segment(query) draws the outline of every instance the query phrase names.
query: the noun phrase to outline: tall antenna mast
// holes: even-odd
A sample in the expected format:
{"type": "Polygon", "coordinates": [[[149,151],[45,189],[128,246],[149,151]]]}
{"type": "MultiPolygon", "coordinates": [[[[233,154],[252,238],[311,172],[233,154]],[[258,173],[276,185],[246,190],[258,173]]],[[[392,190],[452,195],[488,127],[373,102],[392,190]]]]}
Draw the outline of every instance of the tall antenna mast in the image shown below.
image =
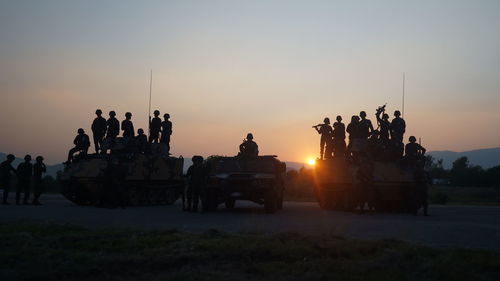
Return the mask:
{"type": "Polygon", "coordinates": [[[148,126],[149,130],[148,131],[148,139],[150,135],[151,117],[151,107],[152,89],[152,70],[151,68],[150,75],[150,86],[149,97],[148,114],[149,119],[148,126]]]}
{"type": "Polygon", "coordinates": [[[404,109],[405,103],[405,72],[403,72],[403,82],[402,86],[403,84],[402,91],[402,118],[404,118],[404,114],[405,108],[404,109]]]}

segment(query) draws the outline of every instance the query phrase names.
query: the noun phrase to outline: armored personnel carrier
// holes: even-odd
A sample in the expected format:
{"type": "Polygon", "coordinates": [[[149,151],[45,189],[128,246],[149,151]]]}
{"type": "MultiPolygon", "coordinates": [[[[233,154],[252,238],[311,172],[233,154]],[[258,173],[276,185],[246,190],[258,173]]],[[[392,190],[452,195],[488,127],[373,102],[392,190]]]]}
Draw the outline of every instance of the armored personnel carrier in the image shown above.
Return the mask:
{"type": "Polygon", "coordinates": [[[140,153],[126,150],[119,139],[116,144],[119,149],[112,150],[112,154],[96,155],[88,155],[76,157],[74,161],[66,165],[61,178],[62,188],[62,194],[69,200],[79,205],[119,205],[134,206],[157,205],[169,205],[174,203],[182,194],[184,188],[183,173],[183,157],[178,158],[166,156],[162,151],[161,144],[152,144],[151,148],[149,153],[140,153]]]}
{"type": "Polygon", "coordinates": [[[316,160],[314,172],[315,190],[315,194],[319,204],[322,209],[327,209],[351,211],[357,208],[363,208],[367,202],[369,208],[379,211],[390,211],[403,212],[414,211],[416,207],[415,199],[415,195],[419,187],[415,175],[416,171],[414,167],[410,165],[406,165],[401,161],[375,161],[366,159],[355,162],[349,161],[342,157],[322,160],[316,160]]]}
{"type": "Polygon", "coordinates": [[[284,177],[286,170],[286,164],[278,160],[276,156],[258,156],[254,157],[244,156],[237,156],[235,157],[210,157],[207,161],[207,165],[209,169],[209,182],[203,197],[203,207],[205,211],[213,211],[217,209],[218,205],[224,203],[227,208],[234,208],[236,200],[247,200],[264,205],[266,213],[273,213],[282,208],[283,203],[284,181],[284,177]]]}

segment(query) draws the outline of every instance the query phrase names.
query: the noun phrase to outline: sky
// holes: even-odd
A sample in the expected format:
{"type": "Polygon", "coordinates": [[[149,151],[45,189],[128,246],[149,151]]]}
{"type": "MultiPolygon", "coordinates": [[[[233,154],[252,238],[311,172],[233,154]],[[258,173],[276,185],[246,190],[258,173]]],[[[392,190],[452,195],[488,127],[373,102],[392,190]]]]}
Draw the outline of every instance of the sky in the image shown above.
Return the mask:
{"type": "Polygon", "coordinates": [[[152,109],[170,113],[173,124],[172,152],[175,156],[210,155],[235,155],[241,142],[248,132],[253,133],[261,154],[275,154],[282,160],[302,162],[319,155],[319,135],[310,127],[329,117],[342,116],[346,123],[363,109],[375,123],[375,109],[386,102],[389,113],[402,108],[402,76],[405,72],[405,98],[404,117],[407,123],[407,137],[414,134],[428,150],[450,150],[459,151],[500,146],[500,1],[274,1],[190,1],[52,1],[0,0],[0,151],[21,156],[25,154],[44,155],[48,163],[58,163],[64,160],[79,127],[84,128],[91,137],[90,126],[97,108],[106,113],[114,109],[120,121],[129,110],[136,128],[147,128],[150,71],[153,70],[152,109]]]}

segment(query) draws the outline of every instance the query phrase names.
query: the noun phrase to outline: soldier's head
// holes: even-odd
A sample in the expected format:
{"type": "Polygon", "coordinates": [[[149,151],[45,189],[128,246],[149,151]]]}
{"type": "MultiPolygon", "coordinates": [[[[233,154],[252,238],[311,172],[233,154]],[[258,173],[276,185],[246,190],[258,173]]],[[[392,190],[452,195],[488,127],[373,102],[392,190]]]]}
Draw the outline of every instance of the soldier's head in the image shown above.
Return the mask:
{"type": "Polygon", "coordinates": [[[7,154],[7,161],[9,162],[13,162],[15,160],[15,156],[13,154],[9,154],[8,156],[7,154]]]}
{"type": "Polygon", "coordinates": [[[77,131],[78,134],[81,135],[85,133],[84,130],[85,129],[79,128],[77,131]]]}
{"type": "Polygon", "coordinates": [[[324,118],[324,123],[326,124],[330,124],[330,119],[327,117],[324,118]]]}
{"type": "Polygon", "coordinates": [[[253,140],[253,134],[252,133],[248,133],[246,139],[249,140],[253,140]]]}
{"type": "Polygon", "coordinates": [[[161,114],[160,113],[159,110],[155,110],[154,112],[154,116],[157,117],[161,114]]]}
{"type": "Polygon", "coordinates": [[[95,113],[96,115],[100,117],[102,114],[102,110],[101,109],[97,109],[95,113]]]}
{"type": "Polygon", "coordinates": [[[192,162],[195,164],[201,164],[203,161],[204,160],[202,156],[196,155],[192,157],[192,162]]]}
{"type": "Polygon", "coordinates": [[[130,112],[126,112],[125,115],[125,116],[127,120],[131,119],[132,115],[130,112]]]}
{"type": "Polygon", "coordinates": [[[137,132],[139,135],[143,135],[144,134],[144,130],[141,128],[139,128],[137,132]]]}
{"type": "Polygon", "coordinates": [[[37,156],[36,158],[36,162],[40,163],[43,162],[44,158],[41,156],[37,156]]]}
{"type": "Polygon", "coordinates": [[[366,112],[365,111],[361,111],[359,115],[361,118],[361,119],[365,119],[366,117],[366,112]]]}
{"type": "Polygon", "coordinates": [[[32,159],[31,155],[26,155],[24,158],[24,159],[26,162],[30,162],[32,159]]]}
{"type": "Polygon", "coordinates": [[[170,117],[171,116],[167,113],[165,113],[163,117],[164,117],[165,120],[168,120],[170,117]]]}
{"type": "Polygon", "coordinates": [[[382,119],[385,120],[389,119],[389,115],[385,113],[382,115],[382,119]]]}
{"type": "Polygon", "coordinates": [[[113,117],[117,116],[116,115],[115,111],[110,111],[109,114],[109,116],[113,118],[113,117]]]}
{"type": "Polygon", "coordinates": [[[359,121],[359,116],[353,115],[351,118],[351,123],[355,123],[359,121]]]}
{"type": "Polygon", "coordinates": [[[336,118],[337,121],[340,122],[342,121],[342,118],[339,114],[336,118]]]}
{"type": "Polygon", "coordinates": [[[410,136],[409,139],[410,144],[411,143],[415,143],[416,141],[416,137],[414,136],[410,136]]]}
{"type": "Polygon", "coordinates": [[[395,118],[396,117],[400,117],[401,116],[401,112],[398,110],[397,109],[394,113],[395,118]]]}

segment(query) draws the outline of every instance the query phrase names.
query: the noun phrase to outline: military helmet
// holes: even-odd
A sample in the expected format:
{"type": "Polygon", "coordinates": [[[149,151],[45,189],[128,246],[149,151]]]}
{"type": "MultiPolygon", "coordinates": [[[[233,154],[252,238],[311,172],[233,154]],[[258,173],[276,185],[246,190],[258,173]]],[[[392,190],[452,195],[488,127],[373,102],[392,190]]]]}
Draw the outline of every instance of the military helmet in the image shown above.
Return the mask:
{"type": "Polygon", "coordinates": [[[165,113],[164,116],[164,118],[170,118],[170,115],[167,113],[165,113]]]}
{"type": "Polygon", "coordinates": [[[77,132],[79,133],[77,134],[83,134],[84,133],[84,129],[80,128],[79,128],[77,132]]]}
{"type": "Polygon", "coordinates": [[[195,163],[203,162],[203,160],[204,160],[202,156],[196,155],[192,157],[192,162],[195,163]]]}
{"type": "Polygon", "coordinates": [[[15,156],[13,154],[9,154],[8,156],[7,154],[7,160],[13,161],[14,159],[15,161],[15,156]]]}
{"type": "Polygon", "coordinates": [[[248,140],[252,140],[253,138],[253,134],[252,133],[248,133],[246,139],[248,140]]]}
{"type": "Polygon", "coordinates": [[[416,142],[416,137],[414,136],[410,136],[409,139],[410,142],[416,142]]]}
{"type": "Polygon", "coordinates": [[[160,113],[160,111],[159,110],[155,110],[154,113],[154,115],[159,115],[160,113]]]}
{"type": "Polygon", "coordinates": [[[110,111],[109,114],[111,116],[116,116],[116,112],[114,111],[110,111]]]}
{"type": "Polygon", "coordinates": [[[133,115],[129,112],[126,112],[125,115],[125,117],[130,117],[133,115]]]}
{"type": "Polygon", "coordinates": [[[143,134],[144,132],[145,131],[141,128],[139,128],[137,132],[139,133],[137,134],[143,134]]]}
{"type": "Polygon", "coordinates": [[[330,124],[330,119],[327,117],[324,118],[324,123],[326,124],[330,124]]]}
{"type": "Polygon", "coordinates": [[[382,115],[382,119],[388,119],[389,117],[389,115],[385,113],[382,115]]]}
{"type": "Polygon", "coordinates": [[[30,156],[29,154],[25,156],[24,159],[24,160],[31,161],[32,159],[31,154],[30,156]]]}
{"type": "Polygon", "coordinates": [[[342,119],[342,118],[339,114],[336,118],[336,120],[340,122],[342,119]]]}
{"type": "Polygon", "coordinates": [[[398,110],[397,109],[394,113],[394,117],[395,116],[399,117],[401,114],[402,113],[398,110]]]}
{"type": "Polygon", "coordinates": [[[361,118],[367,117],[366,116],[366,112],[365,111],[361,111],[359,115],[361,118]]]}
{"type": "Polygon", "coordinates": [[[41,156],[37,156],[36,159],[36,161],[40,162],[44,160],[45,159],[41,156]]]}
{"type": "Polygon", "coordinates": [[[98,115],[101,115],[102,114],[102,110],[101,109],[97,109],[95,113],[98,115]]]}

